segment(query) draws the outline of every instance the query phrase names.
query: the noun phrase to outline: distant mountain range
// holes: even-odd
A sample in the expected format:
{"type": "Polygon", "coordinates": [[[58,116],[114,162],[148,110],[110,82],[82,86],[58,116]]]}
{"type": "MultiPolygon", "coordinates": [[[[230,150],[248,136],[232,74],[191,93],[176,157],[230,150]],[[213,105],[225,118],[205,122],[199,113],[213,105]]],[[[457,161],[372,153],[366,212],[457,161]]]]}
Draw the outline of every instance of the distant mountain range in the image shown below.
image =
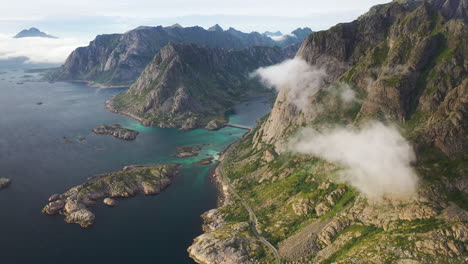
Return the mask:
{"type": "Polygon", "coordinates": [[[20,38],[33,37],[50,38],[57,39],[58,37],[47,34],[34,27],[29,28],[31,29],[25,29],[20,32],[13,37],[16,38],[20,38]]]}
{"type": "MultiPolygon", "coordinates": [[[[224,31],[218,24],[206,30],[201,27],[183,27],[177,24],[169,27],[139,27],[122,34],[113,34],[99,35],[86,47],[80,47],[70,54],[65,63],[59,70],[49,75],[49,81],[83,81],[110,86],[120,86],[131,85],[140,75],[148,64],[158,52],[163,47],[170,43],[193,43],[201,46],[238,50],[256,46],[282,47],[294,44],[301,43],[304,38],[300,33],[277,42],[268,36],[256,32],[245,33],[232,28],[224,31]]],[[[308,28],[295,30],[299,32],[313,32],[308,28]]]]}

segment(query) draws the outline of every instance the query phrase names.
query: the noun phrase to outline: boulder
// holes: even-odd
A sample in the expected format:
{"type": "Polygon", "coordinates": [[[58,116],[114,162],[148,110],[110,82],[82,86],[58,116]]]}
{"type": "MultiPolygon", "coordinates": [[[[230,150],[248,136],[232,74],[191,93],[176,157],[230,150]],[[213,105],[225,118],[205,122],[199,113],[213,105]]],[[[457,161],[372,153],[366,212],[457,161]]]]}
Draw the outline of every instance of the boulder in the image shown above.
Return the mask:
{"type": "Polygon", "coordinates": [[[0,178],[0,189],[2,189],[10,185],[11,184],[11,180],[7,178],[0,178]]]}
{"type": "Polygon", "coordinates": [[[64,207],[65,206],[65,202],[62,200],[56,200],[54,201],[49,203],[43,208],[42,212],[47,214],[52,215],[59,213],[64,207]]]}
{"type": "Polygon", "coordinates": [[[118,205],[118,201],[114,199],[110,198],[105,198],[103,201],[103,203],[109,206],[114,206],[118,205]]]}
{"type": "Polygon", "coordinates": [[[205,129],[210,130],[218,130],[222,128],[226,125],[226,122],[223,120],[215,119],[208,122],[208,123],[205,127],[205,129]]]}

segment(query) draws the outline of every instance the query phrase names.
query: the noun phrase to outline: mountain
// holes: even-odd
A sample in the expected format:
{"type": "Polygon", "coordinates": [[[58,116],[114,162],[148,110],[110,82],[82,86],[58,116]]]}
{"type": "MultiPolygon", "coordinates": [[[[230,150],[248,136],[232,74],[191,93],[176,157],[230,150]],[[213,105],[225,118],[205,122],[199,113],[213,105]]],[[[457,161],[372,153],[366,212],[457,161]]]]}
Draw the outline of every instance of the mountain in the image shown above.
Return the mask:
{"type": "Polygon", "coordinates": [[[224,31],[221,26],[220,26],[217,24],[213,26],[208,29],[208,31],[213,31],[220,32],[224,31]]]}
{"type": "Polygon", "coordinates": [[[353,22],[340,24],[308,36],[297,53],[296,60],[304,61],[314,70],[322,89],[309,91],[317,86],[307,86],[302,90],[306,95],[299,105],[292,93],[294,86],[280,90],[271,114],[263,119],[255,130],[229,149],[215,174],[224,190],[224,203],[219,207],[203,214],[205,233],[195,239],[188,252],[199,263],[276,263],[274,251],[284,263],[466,263],[468,236],[467,119],[468,57],[467,0],[430,0],[424,1],[402,0],[376,6],[353,22]],[[404,173],[391,165],[386,169],[373,170],[383,164],[388,165],[399,159],[408,159],[408,173],[417,175],[417,188],[410,198],[401,198],[388,195],[372,201],[365,193],[378,192],[379,188],[363,188],[369,181],[374,181],[386,188],[395,184],[404,187],[409,183],[398,179],[404,173]],[[414,157],[407,148],[407,153],[390,159],[374,158],[402,148],[404,141],[414,147],[414,157]],[[370,167],[373,172],[361,183],[349,175],[357,174],[361,178],[370,167]],[[355,96],[351,101],[339,93],[339,89],[350,89],[355,96]],[[361,135],[362,144],[351,149],[345,148],[355,143],[355,134],[361,135]],[[295,144],[296,140],[312,135],[310,143],[295,144]],[[362,133],[370,125],[378,131],[370,134],[362,133]],[[381,149],[371,155],[362,153],[373,147],[381,149]],[[290,149],[315,150],[298,154],[290,149]],[[387,149],[387,144],[397,144],[396,149],[387,149]],[[375,144],[374,138],[382,138],[381,142],[375,144]],[[384,178],[390,174],[396,178],[384,178]],[[395,134],[402,138],[394,139],[395,134]]]}
{"type": "Polygon", "coordinates": [[[23,30],[13,37],[16,38],[20,38],[33,37],[52,38],[56,39],[57,37],[47,34],[34,27],[31,27],[33,28],[23,30]]]}
{"type": "Polygon", "coordinates": [[[307,27],[303,28],[299,28],[291,32],[290,34],[284,35],[279,31],[275,32],[265,32],[264,35],[270,37],[274,40],[275,40],[278,45],[283,46],[293,45],[293,44],[301,42],[311,34],[314,32],[309,28],[307,27]]]}
{"type": "Polygon", "coordinates": [[[300,39],[304,39],[308,37],[309,35],[313,33],[313,32],[310,28],[307,27],[303,28],[298,28],[290,33],[300,39]]]}
{"type": "Polygon", "coordinates": [[[294,52],[288,49],[282,49],[278,47],[253,47],[241,50],[230,50],[205,47],[192,44],[178,44],[170,43],[160,50],[129,90],[110,99],[107,104],[110,110],[129,115],[139,120],[144,124],[162,127],[181,127],[186,130],[206,125],[210,120],[224,119],[224,113],[236,103],[245,98],[266,91],[259,83],[249,78],[249,73],[258,67],[271,65],[293,56],[294,52]]]}
{"type": "Polygon", "coordinates": [[[169,43],[192,43],[212,47],[238,50],[255,46],[282,46],[270,38],[255,32],[251,33],[244,33],[231,28],[225,31],[218,27],[210,30],[206,30],[200,27],[159,27],[140,27],[122,34],[99,35],[86,47],[78,48],[70,54],[61,69],[49,75],[48,79],[52,81],[63,81],[78,80],[110,86],[121,85],[130,85],[134,82],[160,49],[169,43]]]}

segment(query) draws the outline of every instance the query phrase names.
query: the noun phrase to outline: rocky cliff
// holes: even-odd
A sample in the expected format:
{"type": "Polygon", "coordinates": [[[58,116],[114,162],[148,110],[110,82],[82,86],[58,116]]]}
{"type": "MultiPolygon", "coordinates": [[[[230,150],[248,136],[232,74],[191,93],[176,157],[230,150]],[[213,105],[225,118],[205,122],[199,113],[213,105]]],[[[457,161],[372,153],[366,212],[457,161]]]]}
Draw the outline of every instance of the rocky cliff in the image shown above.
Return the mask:
{"type": "MultiPolygon", "coordinates": [[[[272,46],[280,45],[268,37],[255,32],[251,33],[244,33],[231,28],[225,31],[219,26],[206,30],[198,26],[184,28],[179,26],[165,27],[159,26],[157,27],[140,27],[122,34],[99,35],[86,47],[80,47],[71,53],[62,67],[57,71],[49,74],[48,79],[54,81],[86,81],[91,83],[109,86],[130,85],[135,81],[160,49],[169,43],[192,43],[212,47],[238,50],[254,46],[272,46]]],[[[298,38],[294,43],[300,43],[303,39],[298,38]]]]}
{"type": "Polygon", "coordinates": [[[267,47],[254,47],[242,50],[231,50],[203,47],[192,44],[169,44],[160,50],[138,79],[127,92],[115,96],[108,101],[107,106],[113,111],[129,115],[136,118],[146,125],[152,125],[162,127],[180,127],[188,129],[204,126],[214,119],[224,119],[224,112],[242,99],[265,91],[257,81],[249,78],[249,74],[256,68],[277,63],[291,56],[293,49],[289,48],[267,47]]]}
{"type": "Polygon", "coordinates": [[[258,218],[256,229],[278,249],[282,263],[466,263],[468,247],[468,208],[467,155],[467,106],[468,34],[466,24],[467,0],[429,0],[425,1],[396,1],[375,7],[352,23],[339,24],[326,31],[316,32],[304,41],[296,58],[319,70],[322,88],[306,98],[306,104],[299,106],[290,96],[291,86],[280,90],[271,114],[262,120],[261,125],[229,151],[220,166],[223,176],[237,191],[244,201],[233,199],[204,215],[206,234],[196,238],[189,252],[199,263],[207,264],[226,259],[234,263],[276,263],[271,250],[254,237],[247,224],[252,220],[242,203],[248,203],[258,218]],[[419,180],[417,192],[412,198],[403,200],[387,197],[377,202],[370,200],[357,189],[342,179],[343,167],[314,155],[301,155],[289,152],[286,143],[302,127],[324,128],[333,127],[358,127],[372,120],[394,125],[416,149],[416,160],[411,165],[419,180]],[[346,106],[341,97],[336,97],[335,87],[350,87],[355,95],[354,100],[346,106]]]}

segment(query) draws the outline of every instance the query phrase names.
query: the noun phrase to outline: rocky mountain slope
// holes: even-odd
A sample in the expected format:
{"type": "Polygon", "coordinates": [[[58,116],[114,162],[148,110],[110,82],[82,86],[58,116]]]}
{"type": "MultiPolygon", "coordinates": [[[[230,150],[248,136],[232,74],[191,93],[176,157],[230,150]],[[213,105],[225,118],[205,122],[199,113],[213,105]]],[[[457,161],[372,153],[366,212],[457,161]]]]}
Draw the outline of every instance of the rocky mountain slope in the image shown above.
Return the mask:
{"type": "MultiPolygon", "coordinates": [[[[283,263],[467,263],[468,229],[467,129],[468,47],[467,12],[468,2],[464,0],[436,0],[418,1],[404,0],[376,6],[352,23],[339,24],[326,31],[316,32],[305,40],[296,56],[311,66],[322,70],[322,89],[307,98],[307,106],[299,107],[290,96],[290,89],[281,89],[271,114],[262,120],[259,126],[227,153],[219,168],[221,177],[232,185],[255,212],[258,219],[257,228],[278,250],[283,263]],[[387,196],[377,202],[372,202],[356,188],[340,179],[343,169],[340,165],[314,155],[301,155],[288,151],[289,140],[301,127],[326,128],[332,127],[357,128],[376,120],[385,124],[392,124],[415,147],[416,159],[411,165],[419,180],[417,192],[412,198],[400,200],[387,196]],[[357,96],[351,103],[345,104],[344,99],[336,95],[333,87],[349,86],[357,96]]],[[[188,252],[200,263],[274,263],[273,253],[255,238],[249,228],[249,216],[242,204],[223,188],[228,199],[222,206],[205,214],[205,234],[195,239],[188,252]]]]}
{"type": "Polygon", "coordinates": [[[256,80],[249,79],[249,74],[255,69],[262,66],[272,65],[292,56],[295,49],[274,47],[254,47],[242,50],[231,50],[203,47],[192,44],[167,44],[154,58],[138,79],[127,92],[115,96],[107,102],[107,107],[113,111],[129,115],[139,120],[144,124],[162,127],[181,127],[185,130],[207,125],[211,120],[223,119],[225,111],[244,98],[266,91],[256,80]]]}
{"type": "MultiPolygon", "coordinates": [[[[124,85],[131,85],[139,76],[160,49],[170,43],[192,43],[212,47],[238,50],[255,46],[273,46],[280,45],[268,37],[255,32],[249,33],[244,33],[231,28],[224,31],[220,26],[215,26],[207,30],[197,26],[184,28],[179,26],[165,27],[159,26],[157,27],[140,27],[122,34],[99,35],[86,47],[80,47],[71,53],[62,67],[57,71],[49,74],[48,79],[52,81],[64,81],[77,80],[109,86],[124,85]]],[[[298,38],[294,43],[300,43],[303,39],[298,38]]]]}

